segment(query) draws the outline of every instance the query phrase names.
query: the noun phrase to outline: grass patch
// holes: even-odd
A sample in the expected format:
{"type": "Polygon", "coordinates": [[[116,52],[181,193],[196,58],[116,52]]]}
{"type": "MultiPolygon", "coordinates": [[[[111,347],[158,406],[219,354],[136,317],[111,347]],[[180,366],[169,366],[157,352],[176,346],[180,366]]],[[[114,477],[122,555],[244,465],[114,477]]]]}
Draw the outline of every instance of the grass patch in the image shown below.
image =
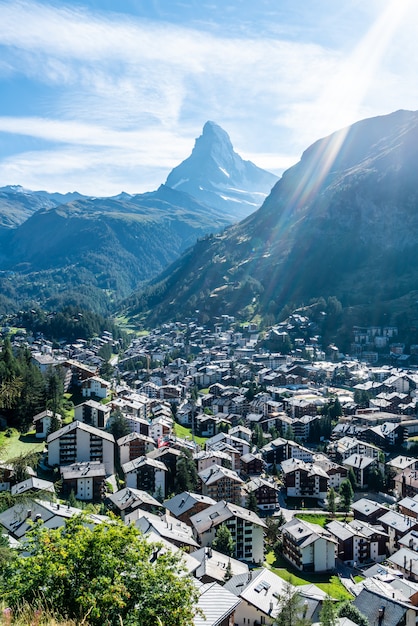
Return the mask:
{"type": "Polygon", "coordinates": [[[353,577],[355,583],[359,583],[361,582],[366,578],[360,575],[358,575],[353,577]]]}
{"type": "Polygon", "coordinates": [[[298,513],[297,518],[303,521],[316,524],[324,528],[326,524],[330,522],[335,520],[340,521],[351,521],[354,517],[351,515],[337,515],[333,518],[328,514],[302,513],[298,513]]]}
{"type": "MultiPolygon", "coordinates": [[[[185,427],[175,422],[174,428],[174,432],[177,437],[184,439],[188,439],[192,440],[191,429],[185,427]]],[[[201,437],[195,435],[194,438],[195,442],[203,448],[204,448],[207,438],[201,437]]]]}
{"type": "Polygon", "coordinates": [[[331,597],[340,600],[352,599],[351,595],[342,584],[336,575],[329,573],[321,573],[301,572],[292,567],[283,557],[276,558],[273,552],[269,552],[266,556],[266,560],[265,565],[283,579],[295,586],[299,586],[312,583],[316,585],[331,597]]]}
{"type": "Polygon", "coordinates": [[[0,456],[2,460],[7,461],[18,456],[27,454],[31,452],[42,452],[45,446],[45,442],[36,438],[34,430],[24,434],[15,429],[11,429],[12,433],[10,437],[6,437],[4,432],[0,432],[0,456]]]}

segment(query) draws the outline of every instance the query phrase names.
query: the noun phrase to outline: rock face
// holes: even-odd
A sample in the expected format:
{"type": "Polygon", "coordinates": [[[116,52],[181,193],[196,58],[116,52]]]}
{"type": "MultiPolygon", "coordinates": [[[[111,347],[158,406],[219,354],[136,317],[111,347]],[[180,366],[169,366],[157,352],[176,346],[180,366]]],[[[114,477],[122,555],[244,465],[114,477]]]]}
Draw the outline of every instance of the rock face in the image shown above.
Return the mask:
{"type": "Polygon", "coordinates": [[[285,172],[260,209],[222,234],[197,244],[195,248],[163,275],[155,288],[151,286],[142,296],[142,310],[152,302],[152,320],[198,309],[210,315],[227,312],[245,316],[256,313],[275,315],[285,305],[306,303],[312,298],[335,295],[347,306],[393,300],[418,289],[418,112],[398,111],[390,115],[364,120],[316,142],[304,152],[299,163],[285,172]],[[185,305],[190,300],[189,311],[185,305]]]}
{"type": "Polygon", "coordinates": [[[191,155],[171,172],[166,181],[166,185],[174,189],[185,191],[205,203],[223,210],[228,215],[232,222],[245,217],[260,207],[266,196],[277,181],[277,177],[269,172],[259,168],[250,161],[244,161],[234,150],[228,134],[219,126],[213,122],[208,121],[204,126],[202,134],[196,141],[191,155]]]}

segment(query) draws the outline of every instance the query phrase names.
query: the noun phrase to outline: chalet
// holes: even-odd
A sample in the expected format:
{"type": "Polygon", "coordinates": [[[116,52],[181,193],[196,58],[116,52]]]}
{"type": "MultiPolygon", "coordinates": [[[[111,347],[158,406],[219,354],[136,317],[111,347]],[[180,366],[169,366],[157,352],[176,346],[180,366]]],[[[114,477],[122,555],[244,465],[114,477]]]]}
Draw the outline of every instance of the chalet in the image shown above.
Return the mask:
{"type": "Polygon", "coordinates": [[[105,479],[107,475],[105,465],[98,461],[91,461],[89,462],[78,462],[68,465],[62,466],[60,470],[62,482],[62,494],[65,499],[73,491],[77,499],[83,501],[99,500],[103,499],[106,490],[105,479]]]}
{"type": "Polygon", "coordinates": [[[81,385],[83,397],[92,398],[96,398],[105,399],[108,395],[110,388],[110,383],[102,378],[94,376],[83,381],[81,385]]]}
{"type": "Polygon", "coordinates": [[[327,530],[331,533],[338,543],[338,558],[352,566],[366,563],[372,559],[376,561],[383,561],[386,557],[386,542],[389,536],[383,530],[360,522],[348,523],[335,520],[326,525],[327,530]]]}
{"type": "Polygon", "coordinates": [[[329,480],[329,488],[339,489],[342,482],[347,479],[348,475],[348,470],[343,466],[329,460],[325,455],[321,454],[315,455],[313,460],[314,464],[320,467],[328,474],[329,480]]]}
{"type": "Polygon", "coordinates": [[[418,520],[404,515],[395,511],[389,510],[383,515],[379,517],[378,522],[388,534],[389,538],[388,539],[387,546],[390,556],[399,548],[399,539],[408,533],[413,530],[418,530],[418,520]]]}
{"type": "Polygon", "coordinates": [[[147,453],[146,457],[151,460],[155,460],[163,463],[168,470],[165,479],[165,491],[164,495],[174,492],[177,463],[182,456],[182,451],[169,444],[157,448],[147,453]]]}
{"type": "Polygon", "coordinates": [[[261,450],[262,455],[264,459],[269,466],[276,465],[280,464],[283,461],[288,458],[288,441],[285,439],[280,437],[265,445],[261,450]]]}
{"type": "Polygon", "coordinates": [[[241,502],[241,487],[244,482],[239,476],[236,471],[218,465],[214,465],[209,468],[200,472],[199,476],[202,494],[210,497],[217,501],[222,500],[226,500],[232,502],[241,502]]]}
{"type": "Polygon", "coordinates": [[[192,528],[179,520],[166,515],[162,517],[143,511],[140,517],[135,521],[135,526],[145,535],[151,532],[180,548],[182,548],[188,552],[192,549],[198,548],[199,546],[193,537],[192,528]]]}
{"type": "Polygon", "coordinates": [[[248,577],[249,569],[247,564],[217,551],[211,547],[203,547],[191,553],[193,557],[199,561],[199,566],[195,572],[195,576],[203,583],[214,582],[225,583],[225,576],[229,568],[232,575],[246,574],[248,577]]]}
{"type": "Polygon", "coordinates": [[[186,524],[190,524],[190,517],[206,509],[216,503],[214,499],[204,495],[187,492],[183,492],[174,496],[168,500],[164,501],[164,505],[168,513],[186,524]]]}
{"type": "MultiPolygon", "coordinates": [[[[244,626],[252,624],[265,624],[270,626],[274,624],[280,610],[279,599],[284,593],[286,588],[286,582],[271,571],[265,568],[251,570],[249,574],[235,575],[223,586],[241,598],[241,603],[237,608],[235,614],[235,626],[244,626]]],[[[310,622],[319,620],[322,604],[326,594],[313,584],[309,584],[293,588],[300,598],[300,620],[310,622]]]]}
{"type": "MultiPolygon", "coordinates": [[[[36,438],[41,439],[46,439],[50,431],[54,416],[53,412],[49,410],[45,410],[35,415],[32,421],[35,427],[36,435],[35,433],[36,438]]],[[[55,418],[61,426],[62,421],[62,417],[59,413],[55,413],[55,418]]]]}
{"type": "Polygon", "coordinates": [[[156,446],[154,440],[147,436],[136,432],[132,432],[127,435],[122,437],[117,440],[117,444],[119,452],[120,463],[123,464],[141,456],[145,456],[149,452],[154,450],[156,446]]]}
{"type": "Polygon", "coordinates": [[[121,516],[122,520],[134,510],[139,509],[151,512],[162,507],[161,503],[145,491],[127,487],[112,494],[107,494],[107,502],[111,508],[121,516]]]}
{"type": "Polygon", "coordinates": [[[336,555],[338,543],[331,533],[318,525],[299,520],[298,518],[294,518],[281,527],[283,543],[282,551],[284,556],[293,566],[302,571],[315,572],[334,571],[336,563],[336,555]]]}
{"type": "Polygon", "coordinates": [[[243,455],[240,460],[241,470],[242,474],[249,476],[256,476],[261,474],[265,471],[266,467],[266,463],[262,457],[260,453],[254,453],[250,452],[250,453],[243,455]]]}
{"type": "Polygon", "coordinates": [[[380,463],[377,458],[373,458],[365,455],[353,454],[351,456],[345,459],[342,463],[344,467],[348,470],[352,469],[354,473],[358,487],[362,489],[368,485],[369,479],[369,474],[371,470],[379,470],[380,463]]]}
{"type": "Polygon", "coordinates": [[[264,535],[265,523],[253,512],[240,506],[222,500],[189,518],[195,534],[202,546],[210,546],[215,538],[217,528],[222,524],[226,525],[230,531],[234,542],[234,558],[260,564],[264,559],[264,535]]]}
{"type": "Polygon", "coordinates": [[[261,512],[278,510],[278,501],[279,489],[277,483],[273,480],[255,476],[243,486],[243,491],[247,494],[253,493],[256,498],[258,507],[261,512]]]}
{"type": "Polygon", "coordinates": [[[114,437],[109,433],[78,421],[75,421],[50,434],[47,439],[48,447],[48,463],[51,467],[67,465],[74,463],[97,461],[104,463],[106,471],[106,475],[114,474],[114,437]]]}
{"type": "Polygon", "coordinates": [[[100,429],[106,429],[109,422],[111,411],[111,406],[102,404],[92,399],[78,405],[74,409],[74,419],[100,429]]]}
{"type": "Polygon", "coordinates": [[[357,520],[371,524],[377,524],[380,517],[388,511],[387,507],[372,500],[365,498],[360,499],[350,505],[354,515],[354,520],[357,520]]]}
{"type": "Polygon", "coordinates": [[[343,461],[354,454],[366,456],[373,458],[379,458],[379,448],[373,445],[355,438],[345,436],[330,445],[328,452],[331,458],[337,462],[343,464],[343,461]]]}
{"type": "Polygon", "coordinates": [[[122,465],[122,470],[125,477],[126,486],[132,488],[146,491],[150,493],[155,497],[162,496],[164,497],[166,493],[165,475],[168,470],[166,466],[163,462],[145,457],[140,457],[122,465]]]}
{"type": "Polygon", "coordinates": [[[325,500],[329,486],[329,479],[328,475],[322,468],[311,463],[306,463],[297,459],[292,458],[282,462],[281,466],[284,477],[284,484],[288,496],[295,497],[311,497],[325,500]]]}
{"type": "MultiPolygon", "coordinates": [[[[233,458],[230,454],[217,450],[213,449],[209,451],[202,450],[192,455],[197,465],[197,471],[199,472],[209,468],[215,464],[223,466],[229,466],[234,467],[233,458]]],[[[237,455],[239,454],[236,450],[235,453],[237,455]]]]}
{"type": "Polygon", "coordinates": [[[413,498],[407,496],[398,502],[398,507],[401,514],[417,519],[418,517],[418,496],[414,496],[413,498]]]}

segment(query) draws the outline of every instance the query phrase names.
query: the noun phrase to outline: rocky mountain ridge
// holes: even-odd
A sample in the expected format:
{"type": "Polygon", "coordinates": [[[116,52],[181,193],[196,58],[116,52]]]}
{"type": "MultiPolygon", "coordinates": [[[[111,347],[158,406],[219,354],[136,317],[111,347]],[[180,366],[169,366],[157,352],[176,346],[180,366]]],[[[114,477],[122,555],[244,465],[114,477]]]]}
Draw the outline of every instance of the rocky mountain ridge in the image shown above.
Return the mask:
{"type": "Polygon", "coordinates": [[[128,302],[131,315],[141,314],[150,324],[180,315],[192,315],[197,309],[205,319],[225,312],[244,319],[259,315],[277,319],[282,308],[289,304],[299,305],[312,299],[336,295],[346,308],[359,305],[370,307],[402,297],[418,289],[417,243],[415,234],[418,228],[418,112],[398,111],[389,115],[361,121],[316,142],[304,152],[299,163],[285,172],[259,210],[221,234],[200,242],[147,288],[128,302]]]}

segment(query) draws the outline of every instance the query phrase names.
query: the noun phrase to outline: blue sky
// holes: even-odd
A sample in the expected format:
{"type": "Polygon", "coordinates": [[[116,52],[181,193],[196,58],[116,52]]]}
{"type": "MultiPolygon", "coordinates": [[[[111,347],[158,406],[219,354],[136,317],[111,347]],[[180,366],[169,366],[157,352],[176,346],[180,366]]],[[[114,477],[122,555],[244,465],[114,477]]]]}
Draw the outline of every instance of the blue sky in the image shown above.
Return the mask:
{"type": "Polygon", "coordinates": [[[30,189],[67,192],[76,190],[89,195],[113,195],[123,191],[135,193],[156,189],[165,180],[170,170],[188,156],[207,119],[216,122],[227,131],[238,154],[277,174],[293,164],[313,141],[360,119],[401,109],[418,110],[418,39],[416,31],[418,12],[416,0],[234,0],[120,0],[64,1],[0,0],[0,185],[19,184],[30,189]]]}

